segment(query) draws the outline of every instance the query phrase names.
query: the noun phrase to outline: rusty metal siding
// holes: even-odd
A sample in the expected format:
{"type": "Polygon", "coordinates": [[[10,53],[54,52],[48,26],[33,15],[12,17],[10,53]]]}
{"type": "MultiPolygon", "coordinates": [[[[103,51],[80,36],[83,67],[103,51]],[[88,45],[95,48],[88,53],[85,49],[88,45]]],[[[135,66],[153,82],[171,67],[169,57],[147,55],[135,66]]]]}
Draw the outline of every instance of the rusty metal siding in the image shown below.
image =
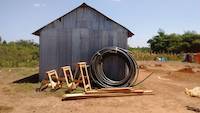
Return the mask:
{"type": "Polygon", "coordinates": [[[93,10],[87,7],[81,7],[74,11],[50,24],[44,28],[42,30],[40,34],[40,80],[44,78],[45,72],[49,70],[58,68],[65,65],[69,65],[74,66],[77,62],[82,61],[87,61],[88,63],[94,53],[98,50],[104,47],[112,46],[116,46],[127,49],[127,45],[128,31],[122,27],[93,10]]]}

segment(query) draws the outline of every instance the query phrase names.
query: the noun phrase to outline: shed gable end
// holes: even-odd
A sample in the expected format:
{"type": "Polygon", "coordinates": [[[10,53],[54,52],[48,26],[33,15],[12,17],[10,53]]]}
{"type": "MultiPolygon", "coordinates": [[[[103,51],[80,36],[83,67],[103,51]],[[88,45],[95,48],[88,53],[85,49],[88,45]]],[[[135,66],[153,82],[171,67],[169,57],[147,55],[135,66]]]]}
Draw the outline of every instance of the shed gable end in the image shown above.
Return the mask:
{"type": "Polygon", "coordinates": [[[134,34],[127,29],[121,25],[116,22],[112,20],[95,9],[85,4],[82,4],[82,5],[78,7],[61,17],[52,22],[45,26],[33,33],[33,34],[38,35],[40,35],[40,32],[45,29],[54,28],[86,28],[96,30],[122,30],[127,32],[127,36],[130,37],[134,34]]]}

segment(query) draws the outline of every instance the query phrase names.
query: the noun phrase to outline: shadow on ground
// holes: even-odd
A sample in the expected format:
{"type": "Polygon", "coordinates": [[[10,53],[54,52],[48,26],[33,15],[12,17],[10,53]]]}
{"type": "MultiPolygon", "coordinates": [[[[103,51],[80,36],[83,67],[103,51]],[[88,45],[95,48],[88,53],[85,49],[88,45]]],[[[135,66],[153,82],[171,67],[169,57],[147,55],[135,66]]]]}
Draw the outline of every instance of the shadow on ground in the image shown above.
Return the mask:
{"type": "Polygon", "coordinates": [[[14,81],[12,82],[15,83],[38,83],[39,81],[39,73],[37,73],[32,75],[31,75],[27,77],[14,81]]]}

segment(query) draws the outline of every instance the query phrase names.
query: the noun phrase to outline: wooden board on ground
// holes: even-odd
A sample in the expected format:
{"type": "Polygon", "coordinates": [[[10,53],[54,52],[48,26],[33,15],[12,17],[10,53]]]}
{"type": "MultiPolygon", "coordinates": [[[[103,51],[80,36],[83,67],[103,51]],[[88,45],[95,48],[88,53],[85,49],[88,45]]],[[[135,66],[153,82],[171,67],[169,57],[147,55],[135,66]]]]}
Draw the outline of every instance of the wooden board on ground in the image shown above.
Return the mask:
{"type": "Polygon", "coordinates": [[[107,93],[151,93],[154,91],[150,90],[136,90],[132,88],[104,88],[96,90],[91,90],[84,93],[89,94],[97,94],[100,93],[98,94],[107,93]]]}
{"type": "Polygon", "coordinates": [[[126,93],[128,92],[124,93],[126,92],[115,92],[115,93],[103,91],[101,92],[102,91],[93,90],[93,93],[92,90],[89,94],[88,92],[86,93],[81,93],[71,94],[67,94],[63,95],[62,101],[63,100],[70,100],[83,99],[92,98],[96,98],[111,97],[116,97],[129,96],[133,96],[146,95],[150,95],[154,94],[152,92],[154,91],[150,90],[134,90],[136,91],[132,90],[133,91],[126,93]]]}
{"type": "Polygon", "coordinates": [[[114,90],[133,90],[133,88],[131,87],[118,87],[114,88],[102,88],[97,90],[103,90],[107,91],[114,90]]]}

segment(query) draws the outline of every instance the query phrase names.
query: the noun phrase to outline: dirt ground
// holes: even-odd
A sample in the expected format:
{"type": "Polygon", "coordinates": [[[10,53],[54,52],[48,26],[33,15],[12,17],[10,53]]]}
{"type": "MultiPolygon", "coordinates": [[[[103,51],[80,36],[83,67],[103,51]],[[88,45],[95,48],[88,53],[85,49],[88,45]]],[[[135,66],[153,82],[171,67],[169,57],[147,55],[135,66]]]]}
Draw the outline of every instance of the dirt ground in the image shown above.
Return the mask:
{"type": "Polygon", "coordinates": [[[185,106],[190,106],[200,108],[200,98],[191,97],[187,96],[184,92],[185,88],[192,88],[200,85],[200,64],[193,64],[177,62],[167,62],[163,63],[151,61],[141,61],[137,63],[141,66],[138,82],[144,78],[152,72],[153,72],[152,76],[144,82],[135,88],[138,89],[149,89],[154,90],[154,95],[134,96],[122,97],[118,97],[100,98],[77,100],[65,101],[61,101],[61,95],[65,93],[62,89],[59,91],[53,93],[48,91],[39,93],[34,91],[41,84],[37,83],[25,83],[21,84],[17,83],[13,84],[12,82],[21,78],[28,76],[37,72],[39,70],[36,68],[4,68],[0,69],[0,113],[47,113],[66,113],[70,112],[79,113],[194,113],[196,112],[187,110],[185,106]]]}

